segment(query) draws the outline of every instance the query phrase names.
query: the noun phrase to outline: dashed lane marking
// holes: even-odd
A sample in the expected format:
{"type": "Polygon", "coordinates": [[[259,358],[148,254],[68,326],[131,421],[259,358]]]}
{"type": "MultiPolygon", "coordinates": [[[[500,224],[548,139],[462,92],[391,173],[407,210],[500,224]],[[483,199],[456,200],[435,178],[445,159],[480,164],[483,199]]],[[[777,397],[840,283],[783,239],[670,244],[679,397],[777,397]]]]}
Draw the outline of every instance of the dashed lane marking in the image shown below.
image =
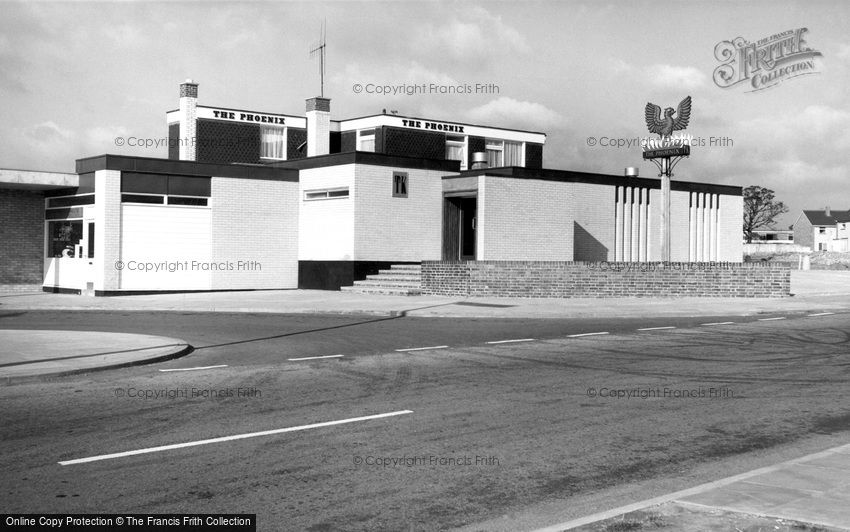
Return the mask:
{"type": "Polygon", "coordinates": [[[525,342],[534,341],[534,339],[532,338],[526,338],[524,339],[515,339],[505,340],[495,341],[491,341],[485,342],[488,344],[503,344],[510,343],[525,342]]]}
{"type": "Polygon", "coordinates": [[[759,321],[769,321],[782,320],[787,319],[784,317],[775,317],[771,318],[761,318],[757,320],[759,321]]]}
{"type": "Polygon", "coordinates": [[[140,449],[129,451],[94,456],[58,462],[61,466],[65,466],[112,459],[184,448],[231,441],[313,429],[357,422],[409,414],[414,413],[410,409],[392,412],[345,419],[292,427],[249,433],[168,445],[140,449]]]}
{"type": "Polygon", "coordinates": [[[726,322],[718,322],[704,323],[700,325],[707,326],[713,326],[722,325],[735,324],[735,322],[728,321],[726,322]]]}
{"type": "Polygon", "coordinates": [[[188,371],[201,370],[228,367],[228,365],[214,365],[212,366],[199,367],[185,368],[177,368],[163,369],[159,369],[160,372],[165,372],[188,371]]]}
{"type": "Polygon", "coordinates": [[[399,352],[409,352],[414,351],[431,350],[448,348],[448,346],[446,345],[441,345],[439,346],[435,346],[425,347],[413,348],[397,349],[394,351],[399,352]]]}
{"type": "Polygon", "coordinates": [[[821,313],[809,314],[808,317],[813,317],[830,315],[834,315],[834,313],[830,312],[823,312],[821,313]]]}
{"type": "Polygon", "coordinates": [[[339,358],[345,356],[341,354],[336,355],[331,355],[319,356],[307,357],[293,358],[289,358],[288,361],[298,361],[313,360],[322,359],[339,358]]]}
{"type": "Polygon", "coordinates": [[[665,326],[661,327],[656,327],[644,328],[636,329],[639,331],[649,331],[658,330],[673,329],[677,328],[674,326],[665,326]]]}
{"type": "Polygon", "coordinates": [[[566,337],[572,338],[590,336],[602,335],[606,335],[610,333],[607,332],[595,332],[591,333],[586,333],[569,335],[566,337]]]}

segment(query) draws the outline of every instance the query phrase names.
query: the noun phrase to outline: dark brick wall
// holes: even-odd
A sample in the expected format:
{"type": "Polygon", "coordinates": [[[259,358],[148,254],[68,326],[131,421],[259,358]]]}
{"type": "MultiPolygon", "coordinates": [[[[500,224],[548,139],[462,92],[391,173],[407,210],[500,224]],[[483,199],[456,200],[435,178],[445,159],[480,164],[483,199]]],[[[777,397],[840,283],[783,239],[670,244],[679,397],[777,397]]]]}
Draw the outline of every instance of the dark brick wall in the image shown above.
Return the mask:
{"type": "Polygon", "coordinates": [[[377,134],[376,138],[376,152],[392,155],[439,159],[445,159],[445,133],[425,132],[389,127],[383,127],[383,145],[379,150],[377,134]]]}
{"type": "Polygon", "coordinates": [[[543,168],[543,145],[535,143],[526,143],[525,148],[525,168],[543,168]]]}
{"type": "Polygon", "coordinates": [[[340,136],[340,152],[348,152],[356,150],[356,131],[350,131],[348,132],[342,132],[340,136]]]}
{"type": "Polygon", "coordinates": [[[561,298],[586,297],[594,298],[613,297],[784,297],[790,295],[790,268],[785,264],[740,263],[644,263],[567,262],[496,261],[422,261],[422,293],[428,295],[496,297],[561,298]]]}
{"type": "Polygon", "coordinates": [[[44,196],[41,192],[7,189],[0,188],[0,249],[4,250],[3,257],[0,261],[0,284],[42,284],[43,272],[44,206],[44,196]]]}
{"type": "Polygon", "coordinates": [[[473,154],[477,152],[486,152],[486,143],[484,137],[480,137],[468,136],[468,165],[471,167],[473,160],[473,154]]]}
{"type": "Polygon", "coordinates": [[[177,160],[179,159],[179,151],[180,123],[175,123],[168,126],[168,136],[169,140],[168,151],[168,159],[177,160]]]}
{"type": "Polygon", "coordinates": [[[307,133],[306,129],[296,128],[289,127],[287,134],[287,158],[288,160],[306,157],[307,152],[306,145],[302,152],[298,152],[297,147],[307,140],[307,133]]]}
{"type": "Polygon", "coordinates": [[[197,162],[230,163],[236,162],[245,163],[260,163],[260,126],[247,124],[197,119],[197,133],[196,158],[197,162]]]}

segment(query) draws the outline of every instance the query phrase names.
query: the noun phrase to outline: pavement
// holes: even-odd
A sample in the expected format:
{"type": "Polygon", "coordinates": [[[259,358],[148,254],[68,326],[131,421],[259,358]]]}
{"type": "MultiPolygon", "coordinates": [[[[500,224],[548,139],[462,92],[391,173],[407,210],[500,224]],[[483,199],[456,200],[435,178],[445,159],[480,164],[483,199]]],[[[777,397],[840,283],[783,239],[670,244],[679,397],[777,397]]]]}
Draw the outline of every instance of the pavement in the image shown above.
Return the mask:
{"type": "Polygon", "coordinates": [[[5,383],[25,381],[156,362],[178,357],[190,353],[192,348],[181,340],[170,338],[148,335],[117,333],[50,330],[18,330],[0,329],[0,381],[5,383]]]}
{"type": "MultiPolygon", "coordinates": [[[[624,516],[645,510],[658,510],[666,505],[686,506],[700,513],[716,516],[720,513],[744,514],[738,521],[746,520],[746,516],[760,516],[795,522],[788,527],[794,530],[822,530],[826,527],[833,530],[850,530],[850,444],[848,444],[694,487],[567,522],[539,529],[535,532],[559,532],[565,530],[596,530],[586,526],[605,521],[615,523],[624,516]]],[[[782,530],[778,525],[773,530],[782,530]]]]}
{"type": "MultiPolygon", "coordinates": [[[[752,298],[675,298],[559,299],[408,297],[305,290],[198,293],[137,296],[92,297],[38,292],[0,292],[0,315],[29,310],[65,310],[284,313],[339,313],[441,317],[492,318],[621,318],[636,317],[738,315],[850,311],[850,271],[792,271],[791,297],[766,299],[752,298]]],[[[638,510],[671,503],[794,520],[850,531],[850,444],[840,447],[580,519],[541,529],[548,531],[573,529],[638,510]]],[[[161,361],[190,353],[192,348],[183,340],[145,335],[100,332],[9,330],[0,329],[0,383],[8,383],[161,361]]]]}

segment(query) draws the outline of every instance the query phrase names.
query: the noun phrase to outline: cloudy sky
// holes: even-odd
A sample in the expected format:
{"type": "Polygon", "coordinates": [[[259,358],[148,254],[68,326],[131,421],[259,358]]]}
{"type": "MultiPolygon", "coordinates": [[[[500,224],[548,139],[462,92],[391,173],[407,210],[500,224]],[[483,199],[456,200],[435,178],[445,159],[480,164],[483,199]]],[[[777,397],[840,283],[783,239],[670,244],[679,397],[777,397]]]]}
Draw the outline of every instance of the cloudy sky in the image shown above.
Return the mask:
{"type": "Polygon", "coordinates": [[[656,177],[654,165],[641,161],[640,148],[607,146],[609,139],[634,139],[647,135],[643,115],[647,101],[674,108],[686,94],[694,98],[689,133],[707,143],[678,166],[675,179],[771,187],[793,210],[781,223],[790,224],[802,208],[850,208],[850,35],[850,3],[835,1],[696,2],[443,2],[79,3],[3,3],[0,27],[0,167],[72,172],[77,158],[110,152],[164,158],[167,150],[115,146],[115,136],[161,138],[167,135],[164,112],[177,107],[179,82],[189,77],[199,82],[199,104],[302,115],[306,98],[319,93],[318,64],[307,54],[326,19],[328,52],[326,88],[335,119],[378,113],[384,108],[408,115],[547,132],[544,167],[621,174],[625,166],[639,166],[643,177],[656,177]],[[804,26],[807,46],[820,52],[813,74],[787,80],[770,89],[752,92],[749,82],[722,89],[714,81],[716,44],[739,37],[752,42],[804,26]],[[474,94],[371,95],[368,87],[407,85],[449,87],[493,83],[499,90],[474,94]]]}

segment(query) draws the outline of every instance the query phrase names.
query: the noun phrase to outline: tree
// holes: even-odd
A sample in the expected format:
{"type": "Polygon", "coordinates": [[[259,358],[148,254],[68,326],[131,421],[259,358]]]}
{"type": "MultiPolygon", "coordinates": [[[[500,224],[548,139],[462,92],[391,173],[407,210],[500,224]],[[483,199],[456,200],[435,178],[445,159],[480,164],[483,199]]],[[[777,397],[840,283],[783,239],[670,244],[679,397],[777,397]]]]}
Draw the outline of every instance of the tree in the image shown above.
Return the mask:
{"type": "Polygon", "coordinates": [[[753,231],[761,227],[771,226],[779,215],[786,213],[789,209],[782,202],[774,200],[774,191],[760,186],[750,186],[743,189],[744,212],[743,225],[743,232],[747,243],[752,242],[753,236],[753,231]]]}

